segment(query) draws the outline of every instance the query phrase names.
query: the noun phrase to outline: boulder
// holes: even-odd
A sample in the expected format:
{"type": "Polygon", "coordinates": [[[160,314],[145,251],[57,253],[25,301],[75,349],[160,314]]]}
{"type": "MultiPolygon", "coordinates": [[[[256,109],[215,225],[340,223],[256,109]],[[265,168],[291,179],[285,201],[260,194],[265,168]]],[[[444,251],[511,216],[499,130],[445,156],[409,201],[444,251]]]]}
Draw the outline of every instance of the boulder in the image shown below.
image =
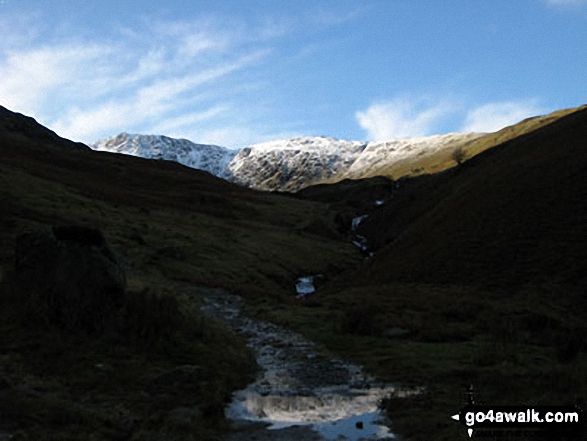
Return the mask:
{"type": "Polygon", "coordinates": [[[123,264],[107,244],[105,238],[99,230],[75,225],[54,227],[51,229],[23,235],[17,238],[16,251],[16,276],[20,285],[37,312],[50,322],[71,330],[82,329],[91,332],[100,332],[109,316],[123,305],[126,285],[126,278],[123,264]]]}

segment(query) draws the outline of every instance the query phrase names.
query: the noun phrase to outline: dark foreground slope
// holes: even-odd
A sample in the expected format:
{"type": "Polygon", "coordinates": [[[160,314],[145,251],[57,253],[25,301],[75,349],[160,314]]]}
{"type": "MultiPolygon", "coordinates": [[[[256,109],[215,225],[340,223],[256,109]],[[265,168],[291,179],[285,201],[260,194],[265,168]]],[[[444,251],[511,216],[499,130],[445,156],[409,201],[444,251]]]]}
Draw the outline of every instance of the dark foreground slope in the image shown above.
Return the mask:
{"type": "MultiPolygon", "coordinates": [[[[309,273],[333,274],[355,263],[359,257],[351,244],[341,241],[328,206],[239,188],[209,174],[173,163],[91,151],[84,146],[65,140],[28,118],[0,107],[0,438],[39,440],[160,440],[217,439],[226,427],[222,410],[232,391],[247,384],[256,367],[244,343],[232,333],[204,319],[197,313],[202,290],[196,287],[224,288],[255,298],[274,298],[286,303],[294,301],[294,278],[309,273]],[[18,235],[66,224],[98,229],[123,262],[129,286],[119,308],[89,328],[62,313],[75,307],[67,304],[68,293],[51,292],[53,302],[24,288],[15,277],[15,242],[18,235]],[[56,322],[55,308],[62,314],[56,322]]],[[[74,315],[87,318],[91,309],[74,315]]],[[[99,298],[84,303],[100,305],[99,298]]],[[[85,283],[76,275],[75,284],[85,283]]]]}

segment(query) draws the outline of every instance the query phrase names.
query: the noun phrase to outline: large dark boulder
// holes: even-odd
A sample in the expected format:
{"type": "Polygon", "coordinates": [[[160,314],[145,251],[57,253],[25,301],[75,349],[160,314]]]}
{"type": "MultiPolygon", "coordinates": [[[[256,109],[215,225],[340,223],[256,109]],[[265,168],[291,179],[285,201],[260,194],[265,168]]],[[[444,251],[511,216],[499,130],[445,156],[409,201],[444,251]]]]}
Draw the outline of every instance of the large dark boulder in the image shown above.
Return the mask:
{"type": "Polygon", "coordinates": [[[126,285],[126,279],[123,264],[107,244],[105,238],[99,230],[78,226],[59,226],[51,229],[23,235],[17,238],[16,251],[16,277],[28,300],[36,312],[49,322],[71,330],[84,330],[90,332],[101,332],[107,320],[123,305],[126,285]]]}

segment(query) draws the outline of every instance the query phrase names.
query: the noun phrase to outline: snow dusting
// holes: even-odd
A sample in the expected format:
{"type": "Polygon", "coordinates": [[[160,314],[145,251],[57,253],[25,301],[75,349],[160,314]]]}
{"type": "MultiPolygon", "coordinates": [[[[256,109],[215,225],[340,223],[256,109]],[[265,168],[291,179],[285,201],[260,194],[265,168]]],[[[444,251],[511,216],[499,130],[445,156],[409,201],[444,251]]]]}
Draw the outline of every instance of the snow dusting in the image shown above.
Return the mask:
{"type": "Polygon", "coordinates": [[[374,175],[398,161],[431,155],[443,149],[450,150],[481,135],[477,134],[459,134],[455,133],[417,138],[408,138],[379,142],[349,141],[326,137],[300,137],[257,144],[237,150],[231,150],[220,146],[197,144],[187,140],[151,135],[122,134],[89,145],[94,150],[108,151],[150,158],[176,161],[187,166],[207,171],[217,176],[248,187],[266,190],[296,191],[309,185],[336,181],[348,178],[355,179],[374,175]]]}

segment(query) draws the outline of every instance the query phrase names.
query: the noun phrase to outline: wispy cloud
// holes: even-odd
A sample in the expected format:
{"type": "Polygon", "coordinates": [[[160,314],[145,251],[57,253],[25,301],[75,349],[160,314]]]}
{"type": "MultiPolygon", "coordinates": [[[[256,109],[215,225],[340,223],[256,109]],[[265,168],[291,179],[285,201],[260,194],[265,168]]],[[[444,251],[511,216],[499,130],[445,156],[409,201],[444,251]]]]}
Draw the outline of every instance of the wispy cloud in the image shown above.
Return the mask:
{"type": "Polygon", "coordinates": [[[526,118],[541,114],[546,111],[539,105],[537,100],[533,99],[531,100],[499,102],[485,104],[472,109],[467,113],[462,130],[464,132],[493,132],[518,122],[526,118]]]}
{"type": "MultiPolygon", "coordinates": [[[[43,38],[43,42],[32,38],[15,39],[11,46],[0,45],[0,103],[8,108],[31,115],[50,126],[63,136],[87,142],[125,130],[155,131],[169,129],[194,133],[194,124],[211,123],[212,119],[229,111],[225,103],[231,100],[230,94],[247,94],[247,82],[255,83],[251,89],[260,87],[258,78],[249,79],[247,74],[260,64],[266,63],[271,54],[268,38],[279,34],[278,26],[274,24],[244,31],[244,25],[228,29],[221,27],[215,28],[212,22],[195,20],[191,22],[148,22],[143,29],[120,29],[116,41],[102,40],[65,42],[59,38],[43,38]]],[[[212,129],[203,125],[202,133],[212,129]]]]}
{"type": "Polygon", "coordinates": [[[368,139],[374,141],[405,137],[417,137],[433,134],[442,120],[453,111],[454,107],[450,102],[434,102],[425,98],[400,97],[389,101],[375,103],[365,110],[356,112],[356,117],[359,124],[366,132],[368,139]]]}
{"type": "Polygon", "coordinates": [[[16,111],[31,115],[63,136],[88,143],[121,131],[157,133],[190,138],[197,142],[209,141],[224,142],[230,146],[263,141],[285,133],[282,128],[290,125],[289,121],[277,121],[279,99],[272,92],[279,89],[272,74],[276,64],[286,71],[289,59],[296,60],[327,48],[291,37],[312,29],[316,31],[345,24],[359,16],[360,10],[345,12],[317,9],[315,14],[292,16],[255,15],[247,19],[206,15],[173,20],[144,15],[131,25],[111,26],[106,35],[77,32],[68,25],[60,30],[52,30],[42,24],[42,17],[36,16],[0,18],[0,31],[9,37],[0,39],[0,104],[16,111]],[[286,45],[280,45],[283,38],[290,38],[286,45]]]}

